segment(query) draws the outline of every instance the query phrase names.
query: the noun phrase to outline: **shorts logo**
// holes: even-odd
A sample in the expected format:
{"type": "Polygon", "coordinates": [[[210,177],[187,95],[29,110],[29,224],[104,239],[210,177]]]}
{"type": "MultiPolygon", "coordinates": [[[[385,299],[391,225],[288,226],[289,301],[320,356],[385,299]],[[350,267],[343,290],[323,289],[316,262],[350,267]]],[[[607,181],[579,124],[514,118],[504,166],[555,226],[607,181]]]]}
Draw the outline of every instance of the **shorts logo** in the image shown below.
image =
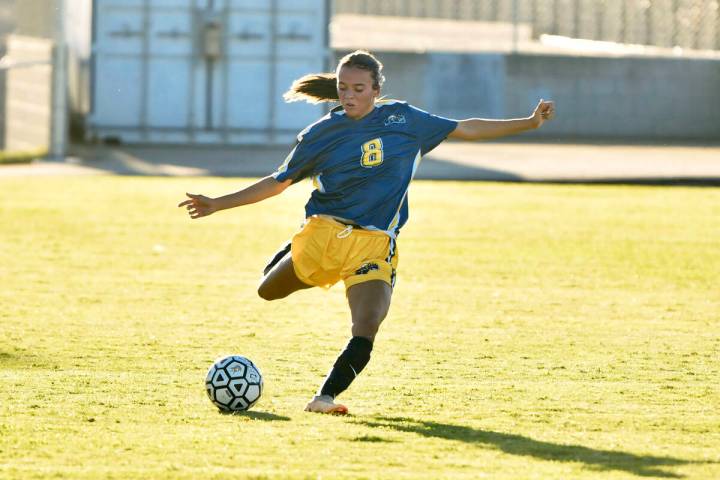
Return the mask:
{"type": "Polygon", "coordinates": [[[405,124],[406,122],[405,116],[401,114],[399,115],[394,115],[394,114],[387,117],[384,122],[384,125],[387,126],[394,124],[405,124]]]}
{"type": "Polygon", "coordinates": [[[355,272],[356,275],[365,275],[374,270],[379,270],[379,268],[378,264],[374,263],[367,263],[357,270],[355,272]]]}

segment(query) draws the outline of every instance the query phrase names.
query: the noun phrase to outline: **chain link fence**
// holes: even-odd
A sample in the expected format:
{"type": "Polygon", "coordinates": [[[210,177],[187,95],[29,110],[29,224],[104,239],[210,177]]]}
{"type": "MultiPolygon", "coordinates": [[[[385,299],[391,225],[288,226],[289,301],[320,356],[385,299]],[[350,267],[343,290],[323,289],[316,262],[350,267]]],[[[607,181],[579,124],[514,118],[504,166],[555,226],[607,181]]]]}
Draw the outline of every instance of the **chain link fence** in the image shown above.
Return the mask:
{"type": "Polygon", "coordinates": [[[707,50],[720,50],[720,0],[333,0],[334,13],[339,14],[347,13],[392,16],[452,19],[529,25],[536,40],[543,34],[564,36],[573,38],[662,47],[707,50]]]}

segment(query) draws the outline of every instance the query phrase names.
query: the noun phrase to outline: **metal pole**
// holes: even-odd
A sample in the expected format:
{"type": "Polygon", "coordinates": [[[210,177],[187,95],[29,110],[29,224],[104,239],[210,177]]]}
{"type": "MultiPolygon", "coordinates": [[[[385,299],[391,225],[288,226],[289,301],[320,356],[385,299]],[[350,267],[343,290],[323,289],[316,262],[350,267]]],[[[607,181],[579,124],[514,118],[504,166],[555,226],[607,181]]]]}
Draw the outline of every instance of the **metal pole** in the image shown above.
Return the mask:
{"type": "Polygon", "coordinates": [[[513,24],[513,32],[512,49],[512,53],[515,54],[518,52],[519,30],[519,25],[518,27],[519,18],[518,20],[519,15],[518,0],[513,0],[512,6],[513,24]]]}
{"type": "Polygon", "coordinates": [[[51,133],[49,155],[52,160],[65,160],[67,145],[67,99],[68,77],[67,46],[65,38],[65,15],[64,0],[56,0],[55,18],[54,47],[52,74],[52,101],[51,124],[51,133]]]}
{"type": "Polygon", "coordinates": [[[140,113],[140,123],[142,140],[147,142],[150,136],[148,116],[149,116],[150,84],[150,69],[151,65],[150,50],[151,19],[152,9],[151,0],[143,0],[142,11],[142,53],[141,51],[142,73],[142,83],[139,87],[141,88],[140,113]]]}
{"type": "Polygon", "coordinates": [[[278,36],[280,32],[278,31],[279,9],[278,0],[270,0],[270,33],[271,37],[269,65],[269,92],[270,94],[268,99],[269,135],[268,141],[271,143],[276,143],[276,135],[278,127],[277,123],[276,100],[278,69],[278,36]]]}

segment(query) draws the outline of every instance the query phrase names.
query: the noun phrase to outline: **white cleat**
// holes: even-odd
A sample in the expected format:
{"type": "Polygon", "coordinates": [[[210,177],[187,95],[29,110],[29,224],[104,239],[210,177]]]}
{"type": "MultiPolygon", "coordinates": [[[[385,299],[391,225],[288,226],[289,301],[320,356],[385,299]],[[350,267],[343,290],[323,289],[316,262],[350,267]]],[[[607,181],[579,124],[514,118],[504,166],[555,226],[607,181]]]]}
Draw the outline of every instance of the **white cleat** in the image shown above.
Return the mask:
{"type": "Polygon", "coordinates": [[[316,396],[309,402],[305,408],[305,411],[328,414],[343,415],[348,413],[347,407],[341,404],[336,404],[333,398],[328,395],[319,395],[321,396],[316,396]]]}

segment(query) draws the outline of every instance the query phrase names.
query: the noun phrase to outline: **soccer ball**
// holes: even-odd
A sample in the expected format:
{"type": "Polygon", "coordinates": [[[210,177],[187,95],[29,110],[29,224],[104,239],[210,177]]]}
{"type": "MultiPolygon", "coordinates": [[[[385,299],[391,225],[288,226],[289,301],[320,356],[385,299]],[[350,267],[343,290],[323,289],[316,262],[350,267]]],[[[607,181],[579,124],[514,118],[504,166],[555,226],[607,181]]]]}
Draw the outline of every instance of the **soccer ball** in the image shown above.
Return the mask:
{"type": "Polygon", "coordinates": [[[247,358],[237,355],[233,355],[217,359],[207,373],[205,384],[207,393],[211,401],[220,409],[224,411],[245,411],[252,407],[261,397],[263,386],[262,376],[258,368],[247,358]]]}

